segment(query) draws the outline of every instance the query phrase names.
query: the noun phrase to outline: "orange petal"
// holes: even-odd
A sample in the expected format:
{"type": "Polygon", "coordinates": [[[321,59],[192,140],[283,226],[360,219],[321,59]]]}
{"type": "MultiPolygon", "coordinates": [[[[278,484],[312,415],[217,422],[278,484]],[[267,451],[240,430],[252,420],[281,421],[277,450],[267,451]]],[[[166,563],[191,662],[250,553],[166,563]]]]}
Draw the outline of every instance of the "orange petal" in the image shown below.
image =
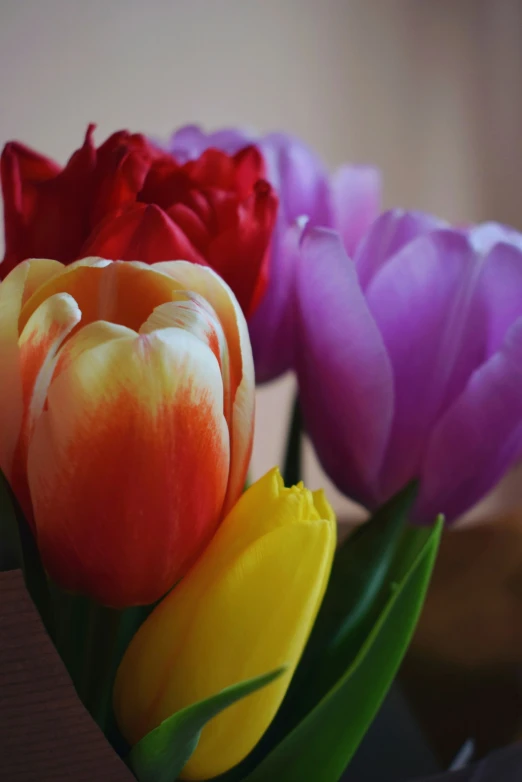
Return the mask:
{"type": "Polygon", "coordinates": [[[189,332],[170,327],[147,335],[120,337],[82,351],[53,379],[48,394],[48,409],[41,414],[29,445],[28,474],[40,550],[49,575],[65,588],[87,594],[105,604],[120,607],[154,602],[182,576],[209,541],[219,522],[226,489],[229,466],[228,430],[223,414],[222,378],[217,361],[210,348],[189,332]]]}
{"type": "Polygon", "coordinates": [[[228,347],[230,372],[229,386],[232,403],[232,413],[228,421],[231,434],[231,462],[229,482],[225,504],[226,511],[233,506],[243,489],[252,451],[255,404],[255,384],[252,354],[246,321],[237,300],[228,285],[211,269],[182,261],[155,263],[153,268],[163,272],[171,277],[187,290],[195,291],[208,301],[218,316],[226,338],[228,347]]]}
{"type": "Polygon", "coordinates": [[[74,299],[67,294],[57,294],[44,302],[31,316],[19,339],[19,356],[22,387],[23,410],[19,437],[14,454],[11,484],[28,520],[32,521],[32,515],[26,475],[27,448],[34,424],[44,408],[47,392],[57,359],[57,355],[62,343],[81,319],[81,314],[74,299]]]}
{"type": "Polygon", "coordinates": [[[99,320],[103,320],[120,324],[137,331],[156,306],[172,299],[172,295],[180,286],[163,274],[156,272],[146,264],[131,262],[111,262],[96,258],[83,260],[70,266],[58,277],[41,286],[26,303],[20,316],[20,328],[22,328],[36,308],[46,299],[58,292],[69,293],[77,302],[82,312],[82,325],[99,320]]]}
{"type": "Polygon", "coordinates": [[[23,406],[22,395],[22,381],[20,369],[18,340],[19,336],[19,318],[21,309],[26,300],[46,281],[59,274],[64,268],[62,264],[52,260],[37,259],[24,262],[16,266],[0,285],[0,461],[0,466],[7,478],[11,478],[14,451],[18,440],[22,421],[23,406]]]}
{"type": "Polygon", "coordinates": [[[140,329],[140,334],[147,334],[159,329],[174,327],[181,328],[193,334],[205,343],[212,350],[218,361],[223,378],[224,400],[224,413],[227,421],[231,419],[229,376],[230,378],[228,348],[222,327],[216,313],[208,302],[200,295],[191,291],[176,293],[176,300],[158,306],[140,329]]]}

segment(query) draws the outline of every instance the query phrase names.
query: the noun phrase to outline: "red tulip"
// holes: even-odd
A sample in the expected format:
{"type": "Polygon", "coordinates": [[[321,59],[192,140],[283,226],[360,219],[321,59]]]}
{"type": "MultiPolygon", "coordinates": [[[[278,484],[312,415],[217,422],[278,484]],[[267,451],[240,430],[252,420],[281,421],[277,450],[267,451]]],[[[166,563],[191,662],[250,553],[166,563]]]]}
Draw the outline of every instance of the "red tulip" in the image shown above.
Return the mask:
{"type": "Polygon", "coordinates": [[[142,135],[121,131],[114,134],[97,150],[93,143],[93,125],[88,128],[83,146],[76,151],[63,169],[50,160],[16,142],[7,143],[2,155],[1,170],[4,207],[6,252],[0,271],[2,278],[21,261],[33,257],[51,257],[67,264],[81,257],[95,255],[117,260],[140,260],[148,263],[176,259],[182,259],[209,266],[219,273],[234,291],[244,312],[250,315],[263,293],[267,280],[268,247],[277,209],[277,199],[269,184],[263,180],[264,161],[256,147],[248,146],[231,156],[214,149],[208,149],[197,159],[180,165],[171,154],[156,147],[142,135]]]}

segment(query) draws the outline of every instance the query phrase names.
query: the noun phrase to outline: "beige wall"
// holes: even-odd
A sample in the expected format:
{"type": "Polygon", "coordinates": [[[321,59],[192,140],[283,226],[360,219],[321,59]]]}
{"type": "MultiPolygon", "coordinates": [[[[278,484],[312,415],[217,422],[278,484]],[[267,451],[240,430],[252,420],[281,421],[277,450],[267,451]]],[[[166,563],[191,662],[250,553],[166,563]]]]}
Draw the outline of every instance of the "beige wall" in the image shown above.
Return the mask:
{"type": "MultiPolygon", "coordinates": [[[[63,161],[78,146],[88,120],[98,122],[98,140],[121,126],[163,135],[182,122],[198,121],[209,127],[237,123],[265,130],[280,128],[299,134],[320,151],[332,166],[346,160],[375,162],[384,169],[387,203],[432,210],[457,222],[493,217],[522,225],[520,172],[522,45],[521,3],[511,0],[199,0],[0,0],[0,143],[16,137],[63,161]]],[[[291,380],[284,380],[260,392],[254,470],[258,474],[280,458],[282,424],[288,408],[291,380]]],[[[313,486],[324,482],[308,453],[308,470],[313,486]]],[[[337,506],[344,511],[348,506],[336,496],[337,506]]]]}

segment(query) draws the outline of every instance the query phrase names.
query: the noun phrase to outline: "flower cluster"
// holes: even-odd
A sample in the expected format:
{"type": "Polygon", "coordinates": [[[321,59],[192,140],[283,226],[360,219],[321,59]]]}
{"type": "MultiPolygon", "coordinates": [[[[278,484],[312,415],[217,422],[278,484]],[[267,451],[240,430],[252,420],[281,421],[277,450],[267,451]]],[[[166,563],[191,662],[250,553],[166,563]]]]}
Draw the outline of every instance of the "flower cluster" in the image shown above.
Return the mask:
{"type": "MultiPolygon", "coordinates": [[[[377,572],[371,599],[357,594],[361,578],[342,575],[353,545],[336,553],[336,518],[323,493],[285,485],[276,467],[245,491],[254,433],[255,384],[294,370],[305,428],[325,469],[341,491],[377,512],[365,535],[388,524],[401,532],[397,517],[430,526],[440,513],[451,523],[489,491],[522,455],[522,235],[494,223],[458,229],[428,214],[381,209],[380,173],[371,167],[343,166],[331,177],[317,155],[299,140],[279,133],[258,137],[232,128],[208,134],[193,125],[180,129],[165,143],[120,130],[97,148],[90,125],[83,144],[63,167],[16,142],[6,144],[1,161],[6,253],[0,267],[0,465],[34,538],[55,613],[55,641],[87,706],[103,728],[107,714],[84,681],[90,662],[76,660],[63,602],[86,597],[99,609],[132,618],[135,636],[105,655],[114,712],[122,736],[133,747],[130,764],[139,779],[209,779],[250,758],[258,779],[287,778],[288,767],[309,769],[291,779],[313,779],[317,737],[322,735],[332,779],[347,763],[393,677],[393,666],[366,674],[361,659],[379,634],[378,610],[393,611],[409,578],[422,566],[418,598],[406,604],[395,640],[397,665],[414,628],[433,562],[437,531],[414,528],[415,546],[390,534],[387,552],[365,544],[356,572],[377,572]],[[333,729],[345,683],[359,671],[376,684],[372,702],[346,742],[333,729]],[[359,610],[375,623],[365,645],[346,637],[359,610]],[[295,732],[301,725],[313,760],[296,748],[295,732]],[[251,752],[278,715],[260,758],[251,752]],[[399,544],[410,567],[394,571],[399,544]],[[303,700],[291,688],[293,676],[308,689],[303,700]],[[320,637],[309,638],[319,613],[320,637]],[[344,593],[347,583],[356,592],[350,604],[344,593]],[[170,751],[157,750],[164,739],[170,751]]],[[[99,647],[89,638],[84,649],[103,658],[99,647]]]]}

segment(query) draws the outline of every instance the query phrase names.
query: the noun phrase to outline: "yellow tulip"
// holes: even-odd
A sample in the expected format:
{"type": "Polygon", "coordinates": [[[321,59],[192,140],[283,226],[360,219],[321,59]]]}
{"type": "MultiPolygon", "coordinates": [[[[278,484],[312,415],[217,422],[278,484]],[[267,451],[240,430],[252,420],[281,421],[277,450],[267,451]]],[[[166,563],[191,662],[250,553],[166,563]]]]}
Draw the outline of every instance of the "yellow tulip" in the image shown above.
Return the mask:
{"type": "Polygon", "coordinates": [[[183,770],[181,779],[198,780],[216,776],[240,762],[253,748],[269,726],[282,701],[310,633],[328,582],[336,540],[335,516],[322,491],[312,493],[301,485],[286,489],[276,467],[249,488],[225,518],[208,547],[183,580],[161,602],[135,635],[118,670],[114,692],[114,710],[122,733],[132,745],[176,711],[208,697],[233,684],[286,665],[285,673],[265,688],[236,703],[210,721],[203,730],[197,748],[183,770]]]}

